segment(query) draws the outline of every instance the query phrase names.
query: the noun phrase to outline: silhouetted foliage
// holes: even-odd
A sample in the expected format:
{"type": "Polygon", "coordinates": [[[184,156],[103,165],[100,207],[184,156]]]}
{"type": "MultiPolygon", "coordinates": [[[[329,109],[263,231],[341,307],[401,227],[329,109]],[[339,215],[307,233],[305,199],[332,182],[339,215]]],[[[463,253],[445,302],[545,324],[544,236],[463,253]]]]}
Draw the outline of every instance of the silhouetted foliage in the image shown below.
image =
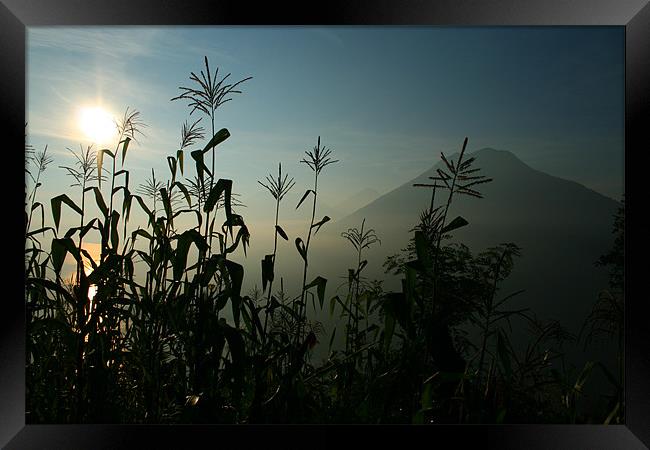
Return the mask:
{"type": "MultiPolygon", "coordinates": [[[[305,237],[288,237],[280,221],[281,202],[296,183],[278,164],[278,173],[258,182],[274,199],[275,212],[273,251],[261,260],[261,286],[244,295],[244,268],[231,258],[240,248],[246,256],[251,234],[238,208],[244,206],[229,180],[215,176],[215,149],[231,135],[226,128],[215,130],[216,112],[249,77],[232,84],[212,73],[205,57],[205,70],[189,76],[197,87],[180,87],[181,94],[171,100],[187,100],[191,115],[197,110],[210,120],[209,131],[200,126],[200,119],[182,124],[180,141],[167,158],[169,172],[165,178],[152,175],[132,192],[125,163],[127,151],[145,126],[138,111],[127,108],[117,127],[119,135],[112,149],[81,148],[72,165],[60,166],[72,177],[76,195],[61,194],[50,199],[53,226],[46,224],[44,208],[37,196],[44,172],[53,161],[46,149],[38,153],[26,144],[25,245],[25,297],[27,312],[26,405],[27,423],[506,423],[599,421],[622,423],[622,372],[615,381],[616,393],[611,411],[578,414],[577,401],[595,363],[590,363],[576,376],[565,369],[561,345],[574,339],[558,322],[539,319],[527,309],[512,309],[508,301],[525,290],[501,293],[502,287],[524,250],[512,243],[502,243],[474,255],[462,242],[451,242],[455,231],[472,221],[452,214],[452,208],[461,196],[483,197],[477,186],[493,180],[479,174],[475,158],[466,158],[467,137],[456,161],[440,155],[445,166],[431,184],[415,185],[432,189],[431,203],[422,211],[407,248],[384,261],[385,271],[401,276],[401,291],[385,291],[381,281],[368,279],[366,251],[382,241],[365,222],[340,234],[355,252],[340,293],[327,296],[328,280],[309,271],[309,263],[317,258],[309,244],[331,217],[317,218],[317,201],[324,168],[336,163],[331,150],[318,144],[300,160],[314,173],[314,183],[301,197],[296,210],[311,196],[311,208],[305,237]],[[290,294],[277,265],[278,247],[284,240],[304,269],[299,292],[290,294]],[[529,341],[522,349],[512,343],[512,322],[528,325],[529,341]],[[314,313],[326,309],[340,320],[328,331],[314,313]],[[134,204],[146,216],[146,226],[128,224],[134,204]],[[315,365],[312,351],[328,345],[327,360],[315,365]],[[92,236],[101,243],[99,255],[92,255],[84,243],[92,236]],[[63,231],[62,210],[79,223],[63,231]],[[180,230],[178,216],[188,216],[194,225],[180,230]],[[69,278],[65,274],[66,260],[77,268],[69,278]],[[97,215],[90,218],[87,200],[95,203],[97,215]],[[211,168],[204,162],[206,153],[212,153],[211,168]],[[442,203],[436,206],[436,192],[443,193],[442,203]],[[40,211],[40,225],[32,222],[40,211]]],[[[589,319],[589,336],[622,334],[622,297],[614,293],[622,287],[623,209],[615,219],[616,246],[598,262],[612,268],[612,292],[603,296],[589,319]]]]}

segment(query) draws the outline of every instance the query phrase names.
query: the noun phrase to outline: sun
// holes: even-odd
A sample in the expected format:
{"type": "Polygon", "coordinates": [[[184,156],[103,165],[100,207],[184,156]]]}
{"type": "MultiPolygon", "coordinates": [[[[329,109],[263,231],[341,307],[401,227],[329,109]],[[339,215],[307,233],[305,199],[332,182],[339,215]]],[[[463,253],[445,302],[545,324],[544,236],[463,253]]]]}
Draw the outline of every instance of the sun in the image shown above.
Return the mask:
{"type": "Polygon", "coordinates": [[[79,119],[79,126],[82,132],[91,140],[97,144],[102,144],[107,143],[117,134],[117,128],[112,115],[100,107],[85,107],[80,110],[79,119]]]}

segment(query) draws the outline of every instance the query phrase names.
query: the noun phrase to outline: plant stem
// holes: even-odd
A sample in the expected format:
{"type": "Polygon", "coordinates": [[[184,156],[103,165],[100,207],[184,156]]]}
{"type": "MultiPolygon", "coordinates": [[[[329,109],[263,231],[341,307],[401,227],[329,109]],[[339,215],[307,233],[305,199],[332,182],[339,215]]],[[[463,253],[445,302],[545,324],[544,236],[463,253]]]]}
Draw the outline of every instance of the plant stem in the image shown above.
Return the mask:
{"type": "MultiPolygon", "coordinates": [[[[278,229],[277,231],[279,216],[279,212],[280,196],[278,195],[276,202],[275,222],[274,233],[274,245],[273,256],[272,261],[274,270],[275,272],[275,265],[277,250],[277,245],[278,229]]],[[[269,313],[269,309],[271,302],[272,292],[273,278],[269,282],[269,288],[268,293],[267,304],[265,310],[265,318],[263,330],[264,332],[262,338],[266,338],[267,324],[269,313]]]]}
{"type": "MultiPolygon", "coordinates": [[[[359,312],[359,302],[360,280],[361,259],[362,245],[362,241],[359,242],[358,259],[357,270],[355,284],[355,291],[354,300],[355,304],[354,337],[353,344],[354,342],[354,349],[356,352],[358,334],[359,312]]],[[[362,224],[360,235],[363,236],[364,221],[362,224]]],[[[355,366],[357,361],[354,361],[355,366]]]]}
{"type": "Polygon", "coordinates": [[[300,322],[299,324],[296,345],[298,343],[303,332],[304,331],[303,326],[306,319],[306,314],[305,291],[307,273],[308,263],[308,252],[315,216],[316,209],[317,195],[318,171],[315,172],[314,195],[310,225],[307,240],[305,246],[305,256],[303,272],[303,278],[301,294],[301,299],[299,307],[299,318],[300,322]]]}
{"type": "Polygon", "coordinates": [[[28,232],[30,228],[33,212],[33,206],[38,188],[39,180],[40,180],[40,176],[42,172],[43,171],[39,170],[38,173],[35,183],[35,187],[32,193],[30,201],[30,211],[28,219],[26,231],[28,232]]]}
{"type": "Polygon", "coordinates": [[[85,191],[86,181],[84,176],[81,188],[81,210],[82,212],[80,222],[80,231],[78,248],[80,255],[81,260],[77,264],[77,272],[76,285],[78,286],[80,283],[80,279],[81,275],[80,271],[83,270],[83,257],[81,256],[82,242],[83,242],[82,229],[84,225],[85,205],[85,191]]]}
{"type": "MultiPolygon", "coordinates": [[[[207,256],[209,257],[211,254],[212,238],[212,234],[210,231],[210,216],[211,214],[209,210],[206,215],[206,230],[205,228],[206,241],[208,244],[207,256]]],[[[211,167],[210,182],[210,188],[208,194],[209,195],[212,191],[214,183],[214,179],[215,171],[214,173],[215,163],[215,147],[212,147],[211,151],[212,153],[211,167]]],[[[211,139],[214,135],[214,106],[212,106],[210,117],[211,121],[211,139]]],[[[216,204],[215,206],[215,216],[216,214],[216,204]]]]}

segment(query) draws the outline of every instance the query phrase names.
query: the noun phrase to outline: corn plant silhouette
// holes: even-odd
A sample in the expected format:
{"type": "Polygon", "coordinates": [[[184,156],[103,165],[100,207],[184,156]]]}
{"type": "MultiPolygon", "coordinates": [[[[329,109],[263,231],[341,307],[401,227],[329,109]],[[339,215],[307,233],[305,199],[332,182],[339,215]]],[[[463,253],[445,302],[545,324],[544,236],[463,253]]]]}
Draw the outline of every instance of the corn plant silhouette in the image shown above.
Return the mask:
{"type": "MultiPolygon", "coordinates": [[[[26,164],[39,163],[39,168],[27,172],[36,186],[29,192],[26,184],[26,241],[34,242],[33,251],[26,252],[27,296],[30,338],[28,366],[29,379],[40,381],[29,392],[29,417],[37,421],[87,422],[124,420],[154,422],[191,420],[196,405],[204,411],[196,420],[205,420],[205,407],[217,417],[222,413],[212,408],[224,392],[230,392],[229,401],[239,407],[243,393],[244,357],[243,332],[214,317],[227,303],[231,303],[237,328],[241,304],[250,309],[248,299],[239,295],[243,274],[241,266],[226,259],[226,255],[243,246],[245,253],[249,234],[241,216],[232,213],[231,180],[217,180],[205,165],[202,156],[230,136],[226,128],[212,135],[203,149],[192,152],[197,171],[196,180],[202,194],[197,205],[191,203],[191,192],[177,177],[184,173],[184,152],[205,137],[199,120],[182,124],[180,148],[167,161],[171,176],[166,180],[158,179],[155,173],[132,194],[129,184],[129,171],[124,168],[127,151],[144,126],[138,111],[127,108],[123,118],[117,123],[118,133],[114,150],[101,149],[96,154],[89,148],[78,155],[75,165],[63,166],[81,192],[81,208],[65,194],[54,197],[51,202],[54,227],[47,227],[43,216],[41,229],[32,230],[32,214],[43,207],[37,200],[40,177],[52,160],[45,150],[41,158],[26,145],[26,164]],[[128,219],[134,199],[148,218],[146,227],[127,233],[128,219]],[[80,215],[80,226],[71,228],[62,237],[58,237],[63,205],[80,215]],[[96,230],[101,240],[101,255],[96,263],[84,248],[84,236],[96,230]],[[213,234],[213,221],[205,220],[209,233],[201,237],[202,222],[219,208],[226,211],[226,221],[219,232],[213,234]],[[48,378],[44,375],[54,367],[57,371],[53,394],[43,408],[36,403],[47,391],[42,385],[48,378]],[[174,219],[185,212],[197,217],[198,227],[182,232],[177,231],[174,219]],[[72,255],[78,268],[68,287],[61,276],[66,255],[72,255]],[[100,216],[87,221],[85,193],[93,191],[100,216]],[[208,260],[207,237],[220,236],[221,254],[208,260]],[[146,279],[143,285],[135,278],[134,261],[146,264],[146,279]],[[51,231],[54,235],[49,253],[39,247],[39,237],[51,231]],[[188,249],[193,244],[198,248],[200,265],[187,264],[188,249]],[[90,275],[79,269],[85,258],[91,263],[90,275]],[[109,178],[110,193],[104,195],[100,184],[109,178]],[[123,193],[121,212],[116,210],[119,191],[123,193]],[[113,159],[108,171],[104,165],[105,156],[113,159]],[[148,244],[145,251],[135,246],[143,240],[148,244]],[[216,278],[221,283],[216,290],[210,282],[216,278]],[[210,177],[210,190],[206,189],[205,173],[210,177]],[[228,230],[235,241],[227,243],[228,230]],[[94,300],[89,290],[96,285],[94,300]],[[72,241],[77,232],[80,240],[72,241]]],[[[213,120],[216,107],[228,100],[225,95],[236,91],[222,81],[215,84],[208,80],[212,105],[209,110],[213,120]]]]}
{"type": "Polygon", "coordinates": [[[272,289],[274,278],[274,271],[276,264],[278,234],[287,242],[288,236],[279,224],[279,213],[280,203],[284,197],[291,189],[295,184],[293,177],[289,178],[288,174],[282,177],[281,162],[278,165],[278,175],[276,179],[271,175],[266,176],[266,182],[258,181],[259,184],[269,191],[276,202],[274,234],[274,246],[272,255],[266,255],[262,261],[262,280],[263,292],[266,288],[267,283],[268,287],[267,303],[265,309],[265,315],[263,333],[266,336],[268,318],[270,311],[272,296],[272,289]]]}
{"type": "MultiPolygon", "coordinates": [[[[68,149],[75,158],[75,164],[73,167],[67,166],[59,166],[67,171],[67,175],[71,176],[75,181],[69,187],[79,187],[81,191],[80,207],[81,211],[79,230],[79,239],[77,247],[79,252],[83,252],[83,238],[86,233],[90,231],[90,227],[85,227],[84,219],[86,210],[85,201],[85,195],[87,190],[92,190],[91,183],[98,182],[100,177],[95,173],[96,162],[97,158],[96,153],[92,150],[92,146],[87,146],[85,151],[80,145],[80,152],[76,153],[68,149]]],[[[82,260],[77,263],[77,270],[75,283],[80,283],[80,271],[85,269],[82,260]]],[[[102,175],[102,180],[106,177],[102,175]]],[[[92,226],[92,220],[89,225],[92,226]]]]}
{"type": "MultiPolygon", "coordinates": [[[[481,198],[481,194],[470,186],[491,181],[488,177],[473,175],[480,170],[472,168],[475,158],[464,159],[467,142],[466,137],[456,161],[451,161],[441,152],[441,158],[448,170],[437,169],[438,177],[433,177],[434,184],[417,184],[416,187],[432,188],[432,197],[429,207],[420,215],[420,223],[413,229],[414,235],[410,245],[409,254],[416,259],[405,261],[388,260],[385,265],[388,270],[399,267],[398,271],[405,275],[402,292],[389,294],[383,308],[387,317],[384,348],[389,349],[395,321],[407,332],[403,350],[404,364],[408,363],[410,355],[414,356],[421,352],[418,359],[414,361],[416,373],[432,363],[440,372],[461,373],[465,372],[466,362],[454,346],[451,331],[456,319],[464,316],[470,307],[467,303],[455,301],[451,297],[457,296],[453,281],[449,284],[446,264],[450,264],[449,256],[457,256],[441,249],[442,238],[451,232],[468,224],[467,220],[459,216],[448,222],[448,216],[455,194],[463,194],[481,198]],[[435,207],[435,195],[438,188],[446,189],[448,193],[446,201],[441,206],[435,207]]],[[[454,383],[447,382],[441,392],[442,398],[451,398],[456,387],[454,383]]],[[[411,395],[422,396],[422,388],[427,382],[412,386],[415,391],[411,395]]],[[[461,290],[461,299],[469,295],[461,290]]],[[[420,414],[416,420],[423,420],[420,414]]]]}
{"type": "Polygon", "coordinates": [[[35,273],[40,276],[44,276],[44,268],[37,263],[42,252],[42,245],[37,236],[48,231],[55,233],[53,228],[45,226],[45,211],[42,203],[37,200],[38,189],[42,186],[41,178],[47,169],[49,165],[53,162],[53,158],[47,153],[47,146],[41,151],[36,152],[32,147],[26,144],[26,161],[25,170],[33,185],[31,192],[29,192],[29,186],[27,182],[27,176],[25,182],[25,243],[26,273],[29,274],[35,273]],[[40,209],[41,216],[41,223],[40,228],[30,231],[34,212],[40,209]],[[31,172],[35,169],[35,175],[31,172]],[[31,167],[32,163],[36,167],[31,167]]]}
{"type": "MultiPolygon", "coordinates": [[[[377,243],[381,244],[380,240],[377,236],[374,229],[370,229],[364,230],[365,222],[365,217],[361,224],[361,228],[351,228],[341,234],[353,247],[357,254],[357,265],[355,269],[348,269],[348,282],[349,286],[348,297],[348,323],[346,329],[346,352],[356,352],[358,349],[358,342],[360,314],[360,308],[361,276],[361,272],[368,264],[368,260],[362,260],[362,251],[377,243]]],[[[366,304],[365,322],[366,328],[366,334],[368,327],[368,309],[366,304]]]]}
{"type": "MultiPolygon", "coordinates": [[[[29,215],[26,219],[26,228],[29,229],[31,224],[32,215],[35,209],[40,208],[42,212],[43,210],[41,203],[35,201],[38,189],[41,185],[41,177],[49,165],[53,162],[53,158],[47,153],[47,145],[43,150],[38,152],[31,150],[26,155],[27,158],[26,171],[33,183],[33,189],[30,195],[28,196],[30,205],[29,206],[29,215]],[[34,163],[36,171],[36,175],[33,175],[30,170],[29,163],[34,163]]],[[[41,222],[43,225],[44,221],[41,222]]]]}
{"type": "MultiPolygon", "coordinates": [[[[351,389],[358,359],[362,350],[362,346],[368,344],[369,324],[368,320],[370,300],[366,294],[365,299],[361,299],[362,281],[361,272],[368,265],[368,260],[362,260],[362,251],[377,243],[382,244],[377,236],[374,229],[365,229],[365,218],[363,218],[360,229],[355,227],[341,233],[342,237],[348,241],[356,251],[357,261],[356,268],[348,270],[348,292],[346,305],[343,309],[347,316],[345,339],[346,346],[345,354],[350,356],[346,357],[345,372],[344,396],[343,401],[344,407],[349,407],[351,389]],[[360,334],[359,324],[364,319],[366,328],[360,334]],[[360,303],[365,300],[364,310],[362,319],[360,303]]],[[[366,347],[366,372],[370,363],[370,350],[366,347]]]]}
{"type": "MultiPolygon", "coordinates": [[[[99,190],[96,195],[98,205],[104,215],[104,227],[102,235],[101,262],[109,256],[109,250],[117,252],[118,235],[117,224],[119,220],[119,213],[113,209],[113,203],[116,192],[123,189],[124,199],[129,199],[128,170],[116,170],[116,165],[119,155],[119,148],[121,145],[121,164],[123,168],[130,142],[137,141],[136,135],[143,135],[142,128],[147,126],[141,119],[139,111],[131,110],[127,107],[121,120],[116,122],[118,133],[117,143],[114,152],[107,149],[101,149],[96,156],[97,166],[98,186],[99,190]],[[105,154],[111,158],[112,164],[110,175],[111,182],[109,194],[109,204],[107,209],[101,195],[101,183],[103,179],[103,160],[105,154]],[[116,179],[119,175],[124,175],[124,184],[116,189],[115,185],[116,179]],[[110,244],[108,238],[110,235],[110,244]],[[108,244],[112,245],[111,249],[108,244]]],[[[124,215],[129,206],[128,200],[122,211],[124,215]]]]}
{"type": "MultiPolygon", "coordinates": [[[[199,76],[191,71],[190,80],[197,84],[197,87],[178,87],[183,92],[170,100],[187,100],[190,107],[190,115],[198,110],[210,119],[211,132],[210,136],[215,136],[215,121],[216,113],[221,106],[232,99],[231,95],[243,92],[235,88],[253,77],[247,77],[231,84],[225,81],[230,77],[230,73],[219,79],[218,77],[219,67],[212,74],[207,57],[204,57],[205,71],[201,70],[199,76]]],[[[209,187],[208,192],[212,192],[215,181],[215,148],[217,141],[199,154],[194,153],[193,157],[201,158],[199,163],[203,163],[204,152],[211,151],[211,170],[207,171],[209,176],[209,187]]],[[[210,212],[207,212],[205,234],[210,249],[212,242],[212,235],[208,228],[213,226],[210,220],[210,212]]],[[[202,170],[199,174],[202,189],[204,189],[202,170]]]]}
{"type": "MultiPolygon", "coordinates": [[[[236,87],[253,77],[249,77],[232,84],[227,83],[230,73],[219,80],[218,69],[213,73],[210,68],[208,58],[204,57],[205,71],[201,70],[199,75],[191,71],[190,78],[197,87],[180,87],[181,94],[170,100],[187,100],[191,115],[197,110],[210,120],[210,139],[203,149],[190,152],[196,166],[196,178],[189,183],[188,194],[196,199],[194,210],[199,222],[198,231],[205,224],[201,239],[191,230],[186,231],[179,240],[182,250],[177,256],[174,278],[179,279],[184,271],[189,246],[193,242],[199,250],[198,263],[190,268],[197,271],[195,281],[190,283],[192,299],[190,313],[196,330],[186,332],[190,377],[193,394],[188,397],[188,405],[196,405],[203,389],[205,394],[201,404],[207,405],[216,399],[223,362],[221,354],[224,348],[220,341],[224,336],[237,349],[235,359],[240,360],[241,336],[230,329],[218,318],[225,302],[231,299],[236,327],[239,321],[242,301],[240,292],[244,268],[226,258],[242,243],[245,253],[249,240],[249,232],[241,216],[232,212],[232,180],[215,179],[215,147],[230,137],[229,131],[224,128],[215,133],[216,112],[223,104],[231,100],[231,94],[242,93],[236,87]],[[219,233],[215,225],[216,213],[222,206],[227,218],[219,233]],[[212,255],[212,241],[217,236],[219,240],[219,255],[212,255]],[[207,152],[212,152],[211,168],[207,167],[204,161],[207,152]],[[219,332],[215,336],[209,336],[209,329],[216,327],[219,332]],[[228,246],[228,231],[234,242],[228,246]],[[237,237],[233,236],[233,227],[238,227],[237,237]],[[215,314],[214,319],[208,316],[210,312],[215,314]]],[[[202,137],[198,132],[197,121],[192,126],[184,125],[184,135],[193,139],[184,139],[181,144],[183,149],[202,137]]],[[[182,165],[182,148],[175,160],[182,165]]],[[[237,383],[241,383],[240,372],[236,378],[237,383]]]]}
{"type": "Polygon", "coordinates": [[[296,207],[297,210],[307,197],[311,194],[313,198],[312,203],[312,207],[311,218],[306,241],[299,237],[296,238],[295,243],[297,249],[303,261],[303,268],[302,287],[299,301],[297,305],[299,322],[296,338],[296,345],[302,340],[302,336],[306,320],[306,302],[305,298],[306,290],[314,286],[318,287],[321,308],[324,297],[324,292],[326,281],[323,277],[318,277],[307,285],[308,257],[309,248],[313,231],[314,236],[322,226],[331,219],[325,215],[320,221],[315,222],[317,202],[318,184],[318,178],[322,170],[329,165],[339,162],[331,158],[331,149],[321,147],[321,141],[319,135],[317,144],[312,151],[305,151],[306,156],[300,162],[305,164],[311,169],[314,174],[314,188],[306,191],[296,207]]]}
{"type": "MultiPolygon", "coordinates": [[[[51,197],[51,217],[47,220],[39,197],[44,172],[53,161],[46,148],[38,153],[26,143],[25,221],[27,336],[27,372],[26,420],[30,423],[144,422],[149,423],[363,422],[368,423],[492,422],[549,420],[584,421],[576,405],[590,372],[600,365],[592,361],[576,376],[565,368],[561,344],[574,338],[555,321],[542,321],[526,309],[510,309],[506,302],[520,291],[504,296],[499,292],[521,250],[512,243],[499,244],[474,256],[463,243],[445,243],[456,230],[470,223],[452,212],[459,196],[483,197],[476,186],[491,181],[466,157],[467,137],[457,158],[441,157],[444,164],[430,183],[415,184],[433,191],[404,252],[388,259],[384,267],[401,277],[401,292],[384,292],[381,281],[368,279],[367,251],[381,240],[365,222],[340,234],[354,250],[355,262],[347,274],[347,296],[330,298],[330,314],[340,307],[339,329],[345,332],[345,349],[332,348],[337,329],[332,330],[327,361],[317,366],[310,351],[324,332],[322,325],[307,315],[308,298],[322,309],[327,285],[325,277],[308,278],[314,260],[309,251],[316,234],[331,218],[318,219],[318,194],[324,168],[339,161],[320,142],[300,160],[313,172],[314,184],[300,198],[296,210],[312,195],[307,234],[294,240],[303,274],[300,293],[288,293],[278,272],[279,238],[290,241],[281,225],[280,206],[296,183],[282,168],[258,182],[275,200],[273,251],[262,259],[262,287],[242,296],[245,269],[230,256],[241,248],[246,257],[250,234],[239,208],[245,206],[229,180],[215,177],[215,148],[231,136],[226,128],[215,130],[217,112],[249,77],[232,84],[211,70],[205,57],[205,71],[189,76],[197,88],[183,88],[175,100],[184,100],[203,117],[181,124],[180,138],[166,158],[169,173],[154,172],[132,192],[125,159],[144,126],[138,111],[128,108],[119,122],[113,149],[80,147],[72,163],[59,165],[72,179],[71,192],[51,197]],[[511,343],[511,321],[522,319],[529,326],[530,340],[521,351],[511,343]],[[134,225],[128,221],[133,203],[146,215],[146,224],[134,225]],[[101,242],[99,259],[86,249],[93,237],[101,242]],[[71,276],[63,269],[69,256],[77,269],[71,276]],[[75,223],[64,231],[63,208],[75,223]],[[194,220],[186,230],[182,228],[181,214],[194,220]],[[94,198],[97,214],[91,218],[88,201],[94,198]],[[201,126],[206,116],[210,120],[209,133],[201,126]],[[211,168],[204,161],[207,152],[212,152],[211,168]],[[193,164],[184,164],[187,151],[193,164]]],[[[587,338],[622,336],[622,267],[614,266],[609,292],[600,298],[586,324],[587,338]]],[[[623,415],[622,374],[610,377],[617,389],[603,422],[621,423],[623,415]]],[[[600,260],[609,266],[622,260],[622,231],[614,250],[600,260]]]]}

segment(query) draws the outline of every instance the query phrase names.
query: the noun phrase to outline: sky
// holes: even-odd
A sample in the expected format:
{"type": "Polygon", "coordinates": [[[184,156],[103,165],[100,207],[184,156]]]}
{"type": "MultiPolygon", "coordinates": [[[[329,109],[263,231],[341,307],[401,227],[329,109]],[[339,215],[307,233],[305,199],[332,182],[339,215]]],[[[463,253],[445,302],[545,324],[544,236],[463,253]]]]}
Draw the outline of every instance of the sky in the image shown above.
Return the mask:
{"type": "Polygon", "coordinates": [[[256,181],[276,172],[279,161],[297,184],[286,200],[294,205],[314,181],[307,166],[299,162],[319,138],[340,162],[327,167],[320,178],[319,201],[334,207],[366,188],[382,195],[419,175],[439,161],[439,153],[458,152],[464,138],[469,137],[469,152],[487,147],[510,151],[535,169],[578,182],[618,201],[623,193],[624,106],[624,29],[620,27],[96,27],[78,27],[28,27],[27,32],[27,138],[37,151],[47,147],[55,161],[45,175],[39,197],[45,205],[56,195],[69,191],[70,178],[57,166],[73,164],[69,151],[92,143],[79,127],[80,109],[99,106],[117,118],[128,107],[140,111],[146,134],[130,147],[125,166],[131,173],[131,187],[145,181],[153,167],[159,180],[168,178],[166,157],[178,150],[182,122],[199,118],[183,101],[169,101],[180,93],[179,86],[193,86],[189,74],[204,69],[203,58],[207,55],[212,69],[235,80],[251,76],[239,93],[217,111],[216,128],[228,128],[232,136],[217,148],[216,176],[234,180],[233,189],[248,207],[242,212],[248,220],[273,220],[273,199],[256,181]]]}

